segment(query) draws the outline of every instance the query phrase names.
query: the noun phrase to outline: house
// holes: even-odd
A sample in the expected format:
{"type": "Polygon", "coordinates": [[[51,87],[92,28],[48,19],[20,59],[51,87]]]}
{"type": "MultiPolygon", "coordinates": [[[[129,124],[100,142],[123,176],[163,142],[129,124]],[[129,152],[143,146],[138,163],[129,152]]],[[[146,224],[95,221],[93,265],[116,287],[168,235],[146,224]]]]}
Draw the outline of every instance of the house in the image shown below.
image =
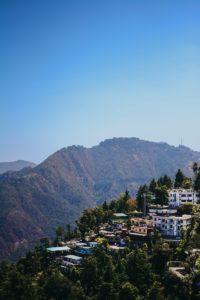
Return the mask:
{"type": "Polygon", "coordinates": [[[89,247],[94,248],[98,246],[98,243],[93,241],[94,242],[90,241],[92,242],[88,242],[89,247]]]}
{"type": "Polygon", "coordinates": [[[147,236],[151,234],[153,230],[153,221],[149,219],[143,218],[131,218],[131,228],[129,232],[129,235],[136,236],[147,236]]]}
{"type": "Polygon", "coordinates": [[[200,194],[197,192],[191,189],[185,189],[179,188],[181,189],[175,189],[171,190],[168,192],[169,196],[169,206],[172,207],[178,207],[184,204],[195,204],[200,203],[200,194]]]}
{"type": "Polygon", "coordinates": [[[75,250],[74,251],[76,254],[81,255],[88,255],[92,254],[92,248],[88,246],[77,246],[75,250]]]}
{"type": "Polygon", "coordinates": [[[58,247],[59,246],[55,247],[48,247],[47,250],[48,252],[57,253],[69,252],[71,250],[68,246],[64,246],[58,247]]]}
{"type": "Polygon", "coordinates": [[[98,242],[86,242],[88,243],[78,242],[80,243],[76,243],[74,251],[76,251],[74,252],[80,255],[88,255],[92,254],[92,251],[93,253],[95,246],[96,248],[98,244],[96,243],[98,242]]]}
{"type": "Polygon", "coordinates": [[[73,255],[66,255],[68,256],[64,256],[63,259],[61,266],[62,269],[67,269],[67,268],[80,266],[82,263],[83,258],[79,256],[73,255]]]}
{"type": "Polygon", "coordinates": [[[159,229],[162,235],[166,237],[180,239],[183,230],[185,230],[189,227],[191,223],[192,217],[191,215],[176,216],[162,215],[155,215],[157,216],[152,216],[153,221],[153,225],[154,227],[159,229]]]}
{"type": "Polygon", "coordinates": [[[118,222],[124,222],[128,221],[128,215],[124,213],[114,213],[112,216],[111,220],[113,223],[118,222]]]}
{"type": "Polygon", "coordinates": [[[70,245],[70,247],[76,254],[81,255],[88,255],[92,254],[92,251],[93,253],[95,247],[97,247],[98,243],[93,241],[87,242],[85,242],[74,240],[68,242],[68,245],[70,245]]]}

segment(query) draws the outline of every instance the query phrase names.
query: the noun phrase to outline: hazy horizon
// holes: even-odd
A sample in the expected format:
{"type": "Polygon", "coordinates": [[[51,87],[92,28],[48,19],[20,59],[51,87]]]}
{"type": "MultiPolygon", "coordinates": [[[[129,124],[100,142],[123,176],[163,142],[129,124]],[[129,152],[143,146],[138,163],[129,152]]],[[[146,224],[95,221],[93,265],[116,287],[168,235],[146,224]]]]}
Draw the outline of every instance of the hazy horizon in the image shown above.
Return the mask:
{"type": "Polygon", "coordinates": [[[194,150],[200,150],[200,135],[198,131],[200,82],[200,5],[199,1],[158,1],[106,0],[98,1],[86,0],[62,1],[48,0],[40,1],[10,0],[0,2],[0,35],[2,43],[0,60],[1,70],[0,105],[0,118],[1,122],[0,131],[1,145],[0,162],[22,159],[38,163],[57,150],[72,145],[93,146],[106,139],[114,137],[137,137],[141,139],[158,142],[164,142],[176,146],[182,143],[194,150]]]}

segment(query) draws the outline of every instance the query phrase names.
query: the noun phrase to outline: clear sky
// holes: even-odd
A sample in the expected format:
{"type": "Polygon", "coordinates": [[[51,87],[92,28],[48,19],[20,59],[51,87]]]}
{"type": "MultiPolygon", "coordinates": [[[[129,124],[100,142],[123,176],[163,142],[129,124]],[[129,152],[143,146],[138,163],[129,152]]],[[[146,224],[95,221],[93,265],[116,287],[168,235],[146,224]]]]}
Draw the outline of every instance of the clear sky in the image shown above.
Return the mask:
{"type": "Polygon", "coordinates": [[[200,0],[188,0],[85,0],[0,0],[0,7],[0,161],[24,159],[38,163],[55,151],[63,147],[75,144],[90,147],[107,138],[118,137],[135,137],[155,141],[164,141],[174,145],[180,144],[182,136],[184,145],[200,151],[200,132],[199,128],[200,100],[200,0]]]}

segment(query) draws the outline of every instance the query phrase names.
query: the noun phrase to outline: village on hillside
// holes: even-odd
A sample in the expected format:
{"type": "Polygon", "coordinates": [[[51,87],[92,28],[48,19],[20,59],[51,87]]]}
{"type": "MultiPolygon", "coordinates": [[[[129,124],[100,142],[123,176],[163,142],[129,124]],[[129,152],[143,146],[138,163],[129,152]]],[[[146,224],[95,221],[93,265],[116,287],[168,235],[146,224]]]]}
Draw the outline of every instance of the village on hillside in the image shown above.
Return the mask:
{"type": "MultiPolygon", "coordinates": [[[[152,192],[142,194],[141,200],[142,204],[142,210],[138,210],[126,211],[124,205],[122,211],[114,212],[107,217],[106,222],[100,221],[98,228],[93,229],[88,225],[89,230],[85,230],[81,238],[76,238],[64,240],[58,236],[57,242],[57,246],[48,247],[47,250],[51,255],[52,259],[58,262],[63,273],[69,273],[74,267],[80,268],[85,258],[92,254],[99,245],[103,244],[109,252],[118,252],[125,251],[126,247],[137,248],[145,246],[151,246],[152,241],[159,236],[175,247],[177,247],[183,238],[191,229],[195,222],[196,214],[199,210],[200,206],[200,193],[192,188],[184,188],[182,183],[177,186],[167,190],[167,203],[164,205],[156,204],[155,197],[152,192]],[[149,204],[147,199],[150,196],[151,200],[149,204]]],[[[168,270],[178,277],[183,278],[188,275],[186,269],[184,261],[167,261],[168,270]]],[[[127,190],[123,197],[125,202],[134,207],[134,200],[130,198],[127,190]]],[[[188,256],[192,253],[200,256],[200,249],[190,249],[188,256]]],[[[105,202],[102,207],[106,211],[109,205],[105,202]]],[[[178,179],[180,174],[178,172],[178,179]]],[[[87,215],[86,222],[87,224],[87,215]]]]}
{"type": "Polygon", "coordinates": [[[74,225],[68,224],[56,227],[54,241],[46,237],[42,237],[36,247],[15,263],[3,262],[0,267],[2,282],[0,282],[0,293],[5,296],[1,299],[10,300],[21,299],[44,300],[48,299],[63,300],[148,300],[200,300],[200,166],[195,162],[193,166],[194,175],[191,180],[179,169],[173,179],[165,175],[157,179],[153,179],[148,183],[139,187],[137,194],[134,198],[127,190],[119,195],[117,199],[103,202],[97,206],[84,209],[80,217],[74,225]],[[16,293],[21,296],[16,299],[16,293]]]}

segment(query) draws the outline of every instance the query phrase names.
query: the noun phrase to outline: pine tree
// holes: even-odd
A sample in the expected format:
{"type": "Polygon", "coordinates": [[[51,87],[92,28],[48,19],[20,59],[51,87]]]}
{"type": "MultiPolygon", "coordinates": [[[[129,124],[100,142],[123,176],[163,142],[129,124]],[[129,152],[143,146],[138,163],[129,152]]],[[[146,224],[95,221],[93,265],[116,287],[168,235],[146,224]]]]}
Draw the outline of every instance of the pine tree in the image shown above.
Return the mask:
{"type": "Polygon", "coordinates": [[[176,173],[174,186],[175,188],[179,188],[183,187],[184,179],[185,181],[185,176],[181,170],[179,168],[177,172],[178,173],[176,173]]]}

